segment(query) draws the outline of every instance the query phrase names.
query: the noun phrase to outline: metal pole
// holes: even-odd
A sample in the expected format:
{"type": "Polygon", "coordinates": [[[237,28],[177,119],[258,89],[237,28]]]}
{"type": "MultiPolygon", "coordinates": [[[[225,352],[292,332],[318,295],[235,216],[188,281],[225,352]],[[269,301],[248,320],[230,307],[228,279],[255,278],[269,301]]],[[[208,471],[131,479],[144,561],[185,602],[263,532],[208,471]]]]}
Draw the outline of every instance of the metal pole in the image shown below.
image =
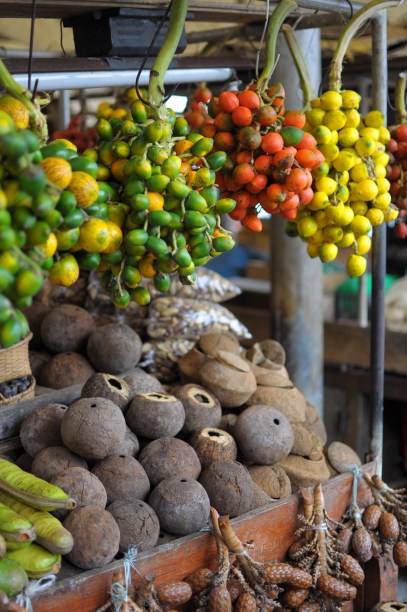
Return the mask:
{"type": "Polygon", "coordinates": [[[70,100],[70,90],[62,90],[59,92],[58,109],[58,130],[65,130],[68,126],[71,119],[70,100]]]}
{"type": "MultiPolygon", "coordinates": [[[[371,422],[370,451],[371,459],[377,460],[377,472],[381,475],[383,454],[383,407],[384,385],[385,345],[385,285],[386,263],[386,224],[374,227],[373,234],[372,259],[372,299],[371,322],[371,359],[371,422]]],[[[373,108],[379,110],[386,116],[387,104],[387,19],[386,11],[380,11],[372,22],[372,98],[373,108]]]]}
{"type": "MultiPolygon", "coordinates": [[[[317,409],[322,417],[323,405],[323,312],[322,265],[320,261],[309,258],[306,252],[306,246],[301,240],[288,237],[285,233],[285,220],[276,216],[272,218],[271,241],[271,329],[272,337],[282,343],[287,353],[287,368],[291,378],[296,386],[317,409]]],[[[279,60],[273,76],[273,82],[282,81],[286,90],[286,107],[290,109],[302,108],[302,94],[297,73],[284,40],[280,35],[278,44],[279,60]]],[[[320,60],[320,31],[315,29],[296,32],[307,60],[313,83],[313,90],[317,91],[321,79],[320,60]]]]}

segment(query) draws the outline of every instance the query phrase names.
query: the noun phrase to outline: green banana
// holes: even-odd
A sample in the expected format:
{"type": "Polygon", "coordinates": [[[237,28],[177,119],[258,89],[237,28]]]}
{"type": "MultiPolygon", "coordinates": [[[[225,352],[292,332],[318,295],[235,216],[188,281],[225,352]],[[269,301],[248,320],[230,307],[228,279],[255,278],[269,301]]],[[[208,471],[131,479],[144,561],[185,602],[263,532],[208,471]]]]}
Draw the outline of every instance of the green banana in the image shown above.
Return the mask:
{"type": "Polygon", "coordinates": [[[0,510],[2,504],[5,504],[20,516],[30,522],[34,527],[36,535],[36,542],[48,550],[56,554],[65,554],[69,553],[73,546],[73,540],[72,536],[63,526],[59,520],[48,512],[36,510],[17,500],[8,494],[0,491],[0,510]]]}
{"type": "Polygon", "coordinates": [[[43,480],[21,469],[16,465],[0,457],[0,489],[9,493],[19,500],[32,506],[38,509],[52,511],[60,508],[73,509],[76,505],[74,500],[70,498],[62,489],[43,480]]]}
{"type": "Polygon", "coordinates": [[[25,570],[29,578],[39,578],[46,574],[51,573],[57,574],[61,567],[61,555],[51,553],[38,544],[34,543],[25,548],[7,552],[5,558],[16,562],[25,570]]]}
{"type": "Polygon", "coordinates": [[[35,539],[35,531],[31,522],[6,505],[0,501],[0,534],[7,540],[11,540],[18,542],[31,541],[35,539]]]}
{"type": "Polygon", "coordinates": [[[28,576],[24,569],[16,562],[10,559],[4,558],[0,560],[0,589],[5,592],[7,596],[12,597],[22,590],[28,583],[28,576]]]}

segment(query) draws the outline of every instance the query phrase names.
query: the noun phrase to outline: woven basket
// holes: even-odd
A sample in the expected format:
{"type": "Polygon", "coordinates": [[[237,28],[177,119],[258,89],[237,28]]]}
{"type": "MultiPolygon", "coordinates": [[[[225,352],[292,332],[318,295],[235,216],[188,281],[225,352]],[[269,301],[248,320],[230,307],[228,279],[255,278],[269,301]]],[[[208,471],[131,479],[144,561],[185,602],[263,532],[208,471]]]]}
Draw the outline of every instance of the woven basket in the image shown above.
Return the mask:
{"type": "Polygon", "coordinates": [[[0,383],[24,376],[28,376],[31,382],[30,386],[23,392],[10,398],[5,398],[0,394],[0,406],[6,405],[15,402],[34,397],[35,391],[35,380],[32,374],[29,359],[29,354],[28,349],[29,343],[32,337],[32,333],[30,332],[26,337],[16,344],[8,348],[0,350],[0,383]]]}

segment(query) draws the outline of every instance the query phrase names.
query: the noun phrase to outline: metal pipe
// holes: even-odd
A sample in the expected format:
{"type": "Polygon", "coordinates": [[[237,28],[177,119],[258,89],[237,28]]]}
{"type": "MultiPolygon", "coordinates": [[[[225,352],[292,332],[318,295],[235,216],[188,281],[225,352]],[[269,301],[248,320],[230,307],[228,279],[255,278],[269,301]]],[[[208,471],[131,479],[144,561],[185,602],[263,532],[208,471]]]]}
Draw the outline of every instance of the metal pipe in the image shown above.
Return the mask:
{"type": "MultiPolygon", "coordinates": [[[[135,70],[108,70],[103,71],[65,72],[33,73],[33,79],[39,79],[38,89],[42,91],[53,90],[82,89],[105,87],[121,87],[134,85],[135,79],[135,70]]],[[[231,78],[234,72],[231,68],[207,68],[197,69],[171,69],[167,71],[165,79],[165,84],[203,82],[221,82],[231,78]]],[[[14,74],[14,79],[20,84],[27,88],[28,80],[28,74],[14,74]]],[[[143,70],[138,84],[145,87],[149,82],[149,70],[143,70]]]]}
{"type": "MultiPolygon", "coordinates": [[[[383,410],[385,355],[385,286],[386,264],[386,225],[382,224],[373,228],[372,265],[372,295],[370,356],[371,378],[371,410],[370,457],[377,462],[377,471],[381,475],[383,455],[383,410]]],[[[372,100],[373,108],[379,110],[386,116],[387,106],[387,18],[386,11],[382,10],[372,21],[372,100]]]]}
{"type": "Polygon", "coordinates": [[[58,130],[65,130],[68,126],[71,119],[70,100],[70,90],[66,89],[61,91],[58,100],[58,130]]]}
{"type": "Polygon", "coordinates": [[[298,7],[306,9],[333,12],[339,12],[343,13],[346,17],[351,17],[352,9],[354,14],[358,10],[363,7],[363,4],[359,2],[349,2],[346,0],[297,0],[298,7]]]}

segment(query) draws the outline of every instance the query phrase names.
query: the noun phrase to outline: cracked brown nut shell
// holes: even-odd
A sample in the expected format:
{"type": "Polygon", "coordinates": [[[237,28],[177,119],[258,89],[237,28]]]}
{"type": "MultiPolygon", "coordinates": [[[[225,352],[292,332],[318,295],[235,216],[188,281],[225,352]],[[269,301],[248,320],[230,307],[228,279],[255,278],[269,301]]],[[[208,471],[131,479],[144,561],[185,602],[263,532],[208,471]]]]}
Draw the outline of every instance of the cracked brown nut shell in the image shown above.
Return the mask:
{"type": "Polygon", "coordinates": [[[203,468],[213,463],[220,461],[230,460],[234,461],[237,456],[237,446],[233,437],[225,431],[215,428],[203,428],[193,433],[189,440],[189,443],[196,453],[203,468]]]}
{"type": "Polygon", "coordinates": [[[140,443],[137,436],[131,431],[129,427],[126,426],[126,431],[124,440],[117,452],[113,454],[124,455],[128,455],[136,458],[140,450],[140,443]]]}
{"type": "Polygon", "coordinates": [[[252,484],[252,498],[249,510],[250,511],[268,504],[273,501],[265,492],[265,491],[254,482],[252,484]]]}
{"type": "Polygon", "coordinates": [[[62,418],[68,407],[62,404],[55,403],[49,404],[35,410],[25,417],[20,427],[20,437],[21,443],[25,451],[34,458],[43,448],[51,446],[62,446],[61,429],[62,418]]]}
{"type": "Polygon", "coordinates": [[[95,371],[89,361],[81,354],[74,352],[67,352],[54,355],[50,360],[45,363],[41,370],[39,381],[42,386],[56,389],[60,389],[77,384],[84,383],[95,371]]]}
{"type": "Polygon", "coordinates": [[[201,471],[201,464],[195,450],[188,444],[182,440],[170,437],[164,437],[153,441],[143,448],[138,459],[141,464],[144,468],[150,481],[152,487],[155,487],[160,481],[173,476],[180,476],[195,479],[197,479],[201,471]]]}
{"type": "Polygon", "coordinates": [[[130,401],[138,394],[156,391],[161,392],[165,390],[160,381],[140,368],[136,368],[132,371],[124,376],[125,381],[129,387],[130,401]]]}
{"type": "Polygon", "coordinates": [[[261,386],[271,387],[275,387],[291,389],[295,386],[289,378],[278,371],[273,371],[259,366],[255,366],[255,369],[252,368],[256,377],[257,384],[261,386]]]}
{"type": "Polygon", "coordinates": [[[350,471],[353,466],[361,467],[362,463],[356,452],[349,446],[341,442],[335,441],[328,446],[326,450],[326,455],[329,462],[337,472],[342,473],[350,471]]]}
{"type": "Polygon", "coordinates": [[[175,476],[164,480],[159,483],[152,492],[149,497],[148,502],[155,511],[159,519],[162,529],[170,533],[181,535],[185,535],[196,532],[205,526],[208,520],[210,511],[210,503],[209,498],[203,486],[197,481],[192,479],[175,476]]]}
{"type": "Polygon", "coordinates": [[[226,331],[216,330],[218,331],[209,331],[201,335],[197,344],[198,348],[205,354],[211,356],[216,356],[217,350],[222,350],[239,354],[241,350],[239,341],[233,333],[226,331]]]}
{"type": "Polygon", "coordinates": [[[291,450],[294,439],[294,434],[291,425],[286,417],[279,411],[268,405],[253,405],[242,412],[238,417],[234,430],[234,436],[240,451],[247,460],[257,464],[270,465],[275,463],[288,456],[291,450]]]}
{"type": "Polygon", "coordinates": [[[290,455],[277,463],[286,473],[290,479],[293,492],[297,492],[301,487],[312,487],[327,480],[330,476],[330,473],[324,456],[319,461],[313,461],[297,455],[290,455]]]}
{"type": "Polygon", "coordinates": [[[51,351],[55,353],[70,352],[81,352],[85,345],[87,340],[95,327],[95,322],[93,318],[85,309],[69,303],[55,305],[52,309],[43,319],[41,325],[41,337],[46,347],[51,351]]]}
{"type": "Polygon", "coordinates": [[[237,421],[238,415],[234,413],[228,413],[223,415],[222,415],[220,423],[218,428],[228,433],[233,436],[233,433],[234,427],[237,421]]]}
{"type": "Polygon", "coordinates": [[[114,374],[119,374],[124,372],[135,366],[139,362],[142,351],[142,343],[140,337],[132,328],[126,325],[118,323],[110,323],[96,328],[90,336],[87,343],[87,356],[96,369],[102,372],[114,374]]]}
{"type": "Polygon", "coordinates": [[[304,396],[296,387],[290,388],[284,388],[259,386],[247,401],[247,405],[263,404],[270,405],[283,413],[290,422],[304,422],[305,418],[305,408],[306,404],[304,396]]]}
{"type": "Polygon", "coordinates": [[[281,499],[290,495],[292,490],[291,487],[291,482],[287,475],[280,466],[262,465],[253,465],[248,467],[249,472],[254,482],[270,497],[276,499],[281,499]]]}
{"type": "Polygon", "coordinates": [[[105,509],[114,517],[120,531],[120,539],[119,552],[124,553],[128,551],[130,547],[135,546],[139,552],[149,550],[155,546],[159,538],[160,528],[159,520],[153,509],[146,503],[140,500],[117,499],[105,509]]]}
{"type": "Polygon", "coordinates": [[[74,510],[69,513],[63,524],[66,529],[72,534],[74,541],[74,545],[71,551],[66,557],[69,562],[78,567],[84,569],[90,569],[103,566],[111,562],[119,550],[120,534],[119,527],[111,514],[105,510],[96,506],[88,505],[74,510]]]}
{"type": "Polygon", "coordinates": [[[31,472],[38,477],[48,481],[61,471],[70,467],[79,467],[87,469],[87,462],[81,457],[62,446],[52,446],[43,449],[36,455],[31,467],[31,472]]]}
{"type": "Polygon", "coordinates": [[[144,500],[150,491],[150,483],[147,475],[142,465],[134,458],[130,456],[120,456],[112,455],[96,463],[92,468],[91,472],[98,477],[106,489],[107,497],[107,503],[109,504],[118,499],[137,500],[144,500]]]}
{"type": "MultiPolygon", "coordinates": [[[[45,351],[30,350],[32,349],[30,348],[29,353],[29,360],[31,372],[35,379],[39,381],[40,377],[41,371],[44,365],[49,362],[53,355],[49,352],[45,351]]],[[[29,346],[31,347],[31,341],[29,346]]]]}
{"type": "Polygon", "coordinates": [[[130,400],[130,389],[125,380],[110,374],[100,373],[94,373],[85,383],[80,394],[82,398],[88,397],[102,397],[110,400],[118,406],[123,412],[130,400]]]}
{"type": "Polygon", "coordinates": [[[321,439],[313,432],[308,429],[303,425],[299,423],[292,423],[292,427],[294,434],[294,442],[291,451],[292,454],[294,454],[310,458],[312,460],[317,460],[321,458],[323,451],[323,447],[321,439]]]}
{"type": "Polygon", "coordinates": [[[198,384],[190,383],[191,384],[182,385],[178,387],[174,394],[183,404],[185,412],[185,420],[182,430],[182,434],[188,435],[197,430],[206,427],[218,427],[222,414],[222,410],[219,400],[211,393],[198,384]]]}
{"type": "Polygon", "coordinates": [[[199,481],[204,487],[208,494],[212,507],[213,505],[220,515],[230,515],[230,517],[235,517],[249,511],[252,499],[252,486],[253,482],[247,468],[237,461],[228,461],[213,462],[202,471],[199,481]]]}
{"type": "MultiPolygon", "coordinates": [[[[69,467],[59,472],[52,478],[50,482],[58,486],[63,490],[71,497],[75,500],[77,508],[89,505],[99,506],[97,507],[105,508],[107,501],[107,496],[106,491],[102,483],[96,475],[81,467],[69,467]]],[[[58,517],[66,516],[68,512],[64,510],[58,510],[58,517]]]]}
{"type": "Polygon", "coordinates": [[[220,350],[216,354],[216,358],[204,364],[201,368],[200,372],[201,384],[215,395],[218,399],[223,407],[228,408],[242,406],[254,392],[257,386],[256,380],[248,362],[244,359],[233,353],[220,350]]]}
{"type": "Polygon", "coordinates": [[[173,395],[162,392],[151,392],[137,395],[132,401],[126,413],[126,420],[127,424],[133,432],[140,436],[151,439],[156,439],[169,436],[174,436],[181,431],[185,420],[185,411],[181,402],[173,395]]]}
{"type": "Polygon", "coordinates": [[[61,425],[61,435],[64,443],[70,450],[87,459],[99,460],[117,451],[125,439],[126,424],[123,414],[118,406],[108,399],[97,397],[93,398],[83,398],[73,403],[64,414],[61,425]]]}
{"type": "Polygon", "coordinates": [[[195,345],[184,355],[178,360],[178,368],[180,372],[181,381],[186,383],[191,382],[199,384],[201,382],[200,377],[200,373],[202,366],[213,358],[204,353],[195,345]]]}

